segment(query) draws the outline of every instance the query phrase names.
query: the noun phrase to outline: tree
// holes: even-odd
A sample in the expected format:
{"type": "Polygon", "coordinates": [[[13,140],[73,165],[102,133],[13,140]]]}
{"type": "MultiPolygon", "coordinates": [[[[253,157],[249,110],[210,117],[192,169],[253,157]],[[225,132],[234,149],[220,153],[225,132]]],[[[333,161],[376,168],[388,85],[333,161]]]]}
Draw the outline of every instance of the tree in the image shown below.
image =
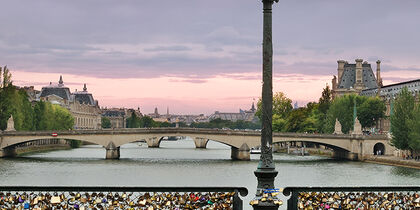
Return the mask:
{"type": "Polygon", "coordinates": [[[152,126],[156,123],[155,122],[151,117],[147,116],[143,116],[140,120],[140,127],[144,127],[147,128],[154,127],[152,126]]]}
{"type": "Polygon", "coordinates": [[[67,109],[62,107],[58,105],[52,105],[54,113],[54,116],[52,125],[52,130],[70,130],[73,128],[74,124],[74,119],[73,117],[67,109]]]}
{"type": "Polygon", "coordinates": [[[106,117],[102,117],[101,120],[101,127],[104,128],[111,128],[111,124],[110,119],[106,117]]]}
{"type": "Polygon", "coordinates": [[[415,108],[411,119],[408,119],[409,134],[409,138],[408,145],[411,150],[415,151],[420,152],[420,104],[418,104],[415,108]]]}
{"type": "Polygon", "coordinates": [[[3,72],[1,72],[1,66],[0,69],[0,88],[5,88],[12,85],[11,74],[8,68],[7,67],[6,65],[3,69],[3,72]],[[2,75],[3,73],[3,77],[2,75]]]}
{"type": "Polygon", "coordinates": [[[302,107],[297,109],[292,110],[286,119],[286,123],[284,128],[283,130],[287,132],[303,132],[304,128],[304,126],[303,124],[307,117],[307,112],[306,108],[302,107]]]}
{"type": "Polygon", "coordinates": [[[362,127],[367,128],[375,126],[377,122],[380,118],[384,118],[385,116],[386,107],[384,101],[382,100],[378,97],[369,97],[359,101],[363,101],[362,102],[358,108],[357,111],[357,116],[362,126],[362,127]]]}
{"type": "MultiPolygon", "coordinates": [[[[404,150],[410,149],[409,143],[410,141],[410,135],[409,137],[410,130],[408,124],[409,119],[413,119],[413,112],[415,105],[415,101],[413,96],[409,93],[408,88],[404,87],[400,92],[395,100],[393,113],[391,116],[391,129],[392,137],[391,142],[396,148],[404,150]]],[[[415,133],[411,134],[415,136],[415,133]]]]}
{"type": "MultiPolygon", "coordinates": [[[[289,113],[293,110],[292,101],[292,100],[286,97],[284,93],[280,92],[278,92],[274,94],[273,99],[273,115],[277,115],[283,118],[286,118],[289,113]]],[[[259,119],[261,119],[261,115],[262,103],[261,98],[260,98],[257,104],[257,110],[255,115],[259,117],[259,119]]]]}
{"type": "Polygon", "coordinates": [[[377,97],[373,98],[351,94],[352,95],[344,95],[337,98],[332,102],[328,110],[323,130],[326,133],[332,133],[334,130],[335,120],[338,119],[342,126],[343,133],[347,133],[353,129],[354,122],[353,115],[353,111],[355,103],[356,103],[357,116],[363,128],[368,128],[372,127],[376,124],[377,120],[384,117],[386,108],[384,103],[381,99],[377,97]]]}
{"type": "Polygon", "coordinates": [[[326,121],[323,129],[325,133],[333,133],[336,119],[338,119],[342,125],[342,129],[343,133],[347,133],[351,130],[353,129],[353,108],[356,95],[345,95],[335,99],[332,103],[327,113],[326,121]]]}
{"type": "Polygon", "coordinates": [[[320,112],[326,115],[327,112],[331,103],[331,91],[328,85],[326,85],[326,86],[323,90],[320,98],[319,99],[319,106],[318,108],[320,112]]]}
{"type": "Polygon", "coordinates": [[[14,88],[12,86],[11,75],[6,65],[3,69],[0,66],[0,129],[3,130],[7,127],[7,121],[11,114],[11,110],[12,106],[11,105],[11,101],[9,95],[12,94],[14,88]]]}

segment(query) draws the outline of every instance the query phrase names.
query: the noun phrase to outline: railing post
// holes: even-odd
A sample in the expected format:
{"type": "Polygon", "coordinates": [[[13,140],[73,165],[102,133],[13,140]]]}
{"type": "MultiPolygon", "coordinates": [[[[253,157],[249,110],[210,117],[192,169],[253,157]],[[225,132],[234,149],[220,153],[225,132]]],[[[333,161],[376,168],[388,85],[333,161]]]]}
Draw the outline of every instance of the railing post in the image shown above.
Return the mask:
{"type": "Polygon", "coordinates": [[[288,208],[286,209],[291,210],[297,210],[298,208],[298,196],[299,192],[297,191],[292,190],[291,192],[291,196],[288,200],[288,204],[287,202],[288,208]]]}
{"type": "Polygon", "coordinates": [[[235,190],[235,194],[233,198],[233,210],[242,210],[243,208],[243,202],[241,198],[240,199],[238,190],[235,190]]]}

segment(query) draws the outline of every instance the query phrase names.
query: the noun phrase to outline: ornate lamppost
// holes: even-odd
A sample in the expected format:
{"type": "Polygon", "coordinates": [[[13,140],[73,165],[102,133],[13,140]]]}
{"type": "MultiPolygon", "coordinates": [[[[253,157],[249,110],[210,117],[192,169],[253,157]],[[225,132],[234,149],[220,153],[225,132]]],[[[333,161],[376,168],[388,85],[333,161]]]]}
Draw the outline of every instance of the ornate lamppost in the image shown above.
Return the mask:
{"type": "Polygon", "coordinates": [[[261,154],[258,167],[254,173],[258,180],[256,196],[255,199],[250,202],[254,209],[277,209],[282,203],[277,197],[278,192],[274,186],[274,180],[278,173],[275,169],[272,152],[272,100],[273,96],[272,87],[272,59],[273,55],[272,42],[272,5],[280,0],[262,0],[263,4],[263,15],[264,13],[263,22],[263,76],[262,99],[262,118],[261,145],[261,154]]]}

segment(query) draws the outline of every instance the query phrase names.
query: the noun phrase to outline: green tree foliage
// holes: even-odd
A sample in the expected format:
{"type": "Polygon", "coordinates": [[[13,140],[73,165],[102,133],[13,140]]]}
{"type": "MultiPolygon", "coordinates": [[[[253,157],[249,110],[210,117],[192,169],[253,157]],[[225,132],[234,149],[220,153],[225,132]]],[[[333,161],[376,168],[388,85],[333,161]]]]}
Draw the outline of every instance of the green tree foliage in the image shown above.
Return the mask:
{"type": "Polygon", "coordinates": [[[363,97],[364,99],[359,101],[361,101],[362,102],[358,108],[357,111],[357,116],[359,120],[362,125],[362,127],[367,128],[375,126],[378,120],[381,118],[385,117],[385,113],[386,109],[385,103],[378,97],[363,97]]]}
{"type": "Polygon", "coordinates": [[[322,113],[326,115],[327,112],[331,103],[331,90],[328,85],[323,89],[320,99],[319,97],[319,105],[318,110],[322,113]]]}
{"type": "MultiPolygon", "coordinates": [[[[284,126],[286,125],[286,119],[289,114],[293,109],[292,102],[292,100],[286,97],[284,93],[280,92],[278,92],[273,95],[273,117],[272,115],[273,122],[272,127],[273,125],[273,131],[280,131],[284,130],[284,126]]],[[[257,104],[257,110],[255,115],[261,120],[261,115],[262,103],[261,98],[260,98],[257,104]]]]}
{"type": "Polygon", "coordinates": [[[292,110],[287,117],[281,130],[275,130],[273,126],[273,131],[292,132],[297,132],[302,133],[307,132],[311,133],[318,132],[316,128],[316,112],[318,109],[318,104],[314,102],[311,102],[306,105],[306,107],[301,107],[297,109],[292,110]]]}
{"type": "MultiPolygon", "coordinates": [[[[292,101],[292,100],[286,97],[284,93],[280,92],[278,92],[273,95],[273,116],[276,115],[280,116],[282,118],[286,118],[289,113],[293,110],[292,101]]],[[[262,103],[261,98],[260,98],[257,104],[257,110],[255,115],[261,119],[261,115],[262,103]]]]}
{"type": "Polygon", "coordinates": [[[111,128],[111,123],[109,119],[110,118],[104,117],[102,117],[101,120],[101,127],[104,128],[111,128]]]}
{"type": "Polygon", "coordinates": [[[159,127],[161,124],[157,122],[155,122],[152,118],[148,116],[144,116],[141,118],[140,118],[133,112],[131,115],[131,116],[126,119],[126,127],[129,128],[142,128],[159,127]]]}
{"type": "Polygon", "coordinates": [[[52,130],[70,130],[73,128],[74,124],[74,119],[73,117],[67,109],[62,107],[58,105],[52,105],[52,110],[54,114],[54,116],[52,126],[52,130]]]}
{"type": "Polygon", "coordinates": [[[11,84],[1,89],[0,96],[1,99],[0,104],[0,129],[4,130],[7,126],[7,122],[11,115],[13,116],[15,129],[18,130],[35,130],[34,123],[34,111],[32,108],[31,104],[27,98],[27,93],[23,90],[18,90],[11,84]]]}
{"type": "Polygon", "coordinates": [[[31,103],[28,99],[28,96],[25,90],[13,86],[11,78],[12,76],[7,67],[0,68],[0,129],[3,130],[7,127],[7,122],[11,115],[13,116],[14,122],[14,126],[16,130],[65,130],[72,129],[74,124],[74,119],[68,110],[58,105],[52,105],[46,102],[36,102],[33,107],[31,103]]]}
{"type": "MultiPolygon", "coordinates": [[[[391,116],[391,127],[392,137],[391,142],[396,148],[404,150],[410,149],[409,143],[410,141],[410,136],[409,119],[413,119],[415,103],[414,97],[410,94],[407,88],[403,88],[398,95],[394,102],[394,108],[393,113],[391,116]]],[[[411,137],[416,135],[416,131],[411,134],[411,137]]],[[[417,123],[412,123],[415,128],[417,123]]]]}
{"type": "Polygon", "coordinates": [[[144,116],[141,118],[140,125],[141,127],[145,127],[147,128],[154,127],[155,124],[156,126],[156,122],[150,117],[148,116],[144,116]]]}
{"type": "Polygon", "coordinates": [[[308,124],[310,121],[310,124],[314,126],[313,129],[309,129],[307,130],[312,130],[319,133],[324,133],[324,126],[327,120],[327,113],[332,102],[331,94],[331,90],[328,85],[323,89],[320,99],[319,97],[318,107],[315,107],[310,114],[308,118],[308,124]]]}
{"type": "Polygon", "coordinates": [[[327,112],[326,120],[323,131],[326,133],[332,133],[334,130],[335,120],[338,119],[342,125],[342,129],[343,133],[349,133],[353,128],[354,121],[353,117],[353,113],[354,103],[356,103],[357,112],[357,116],[363,128],[367,128],[371,127],[375,125],[378,119],[384,117],[385,109],[385,104],[381,99],[377,98],[371,98],[352,94],[338,97],[331,103],[330,107],[327,112]]]}
{"type": "Polygon", "coordinates": [[[420,152],[420,104],[418,104],[413,111],[413,114],[411,119],[408,119],[408,126],[410,131],[408,145],[411,150],[420,152]]]}

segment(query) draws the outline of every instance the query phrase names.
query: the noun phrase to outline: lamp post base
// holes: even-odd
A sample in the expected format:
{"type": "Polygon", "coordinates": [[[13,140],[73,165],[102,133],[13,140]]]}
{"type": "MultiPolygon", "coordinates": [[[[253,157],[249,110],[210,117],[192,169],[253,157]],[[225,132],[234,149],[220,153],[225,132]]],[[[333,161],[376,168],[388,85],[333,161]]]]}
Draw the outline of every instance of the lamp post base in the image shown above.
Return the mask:
{"type": "Polygon", "coordinates": [[[274,189],[274,180],[278,173],[272,168],[262,169],[258,168],[254,173],[257,178],[258,182],[256,197],[250,203],[254,209],[269,210],[277,210],[282,203],[283,202],[276,197],[279,193],[278,189],[274,189]]]}
{"type": "Polygon", "coordinates": [[[253,209],[256,210],[278,210],[279,206],[280,205],[277,205],[271,202],[260,202],[256,205],[253,205],[253,209]]]}

